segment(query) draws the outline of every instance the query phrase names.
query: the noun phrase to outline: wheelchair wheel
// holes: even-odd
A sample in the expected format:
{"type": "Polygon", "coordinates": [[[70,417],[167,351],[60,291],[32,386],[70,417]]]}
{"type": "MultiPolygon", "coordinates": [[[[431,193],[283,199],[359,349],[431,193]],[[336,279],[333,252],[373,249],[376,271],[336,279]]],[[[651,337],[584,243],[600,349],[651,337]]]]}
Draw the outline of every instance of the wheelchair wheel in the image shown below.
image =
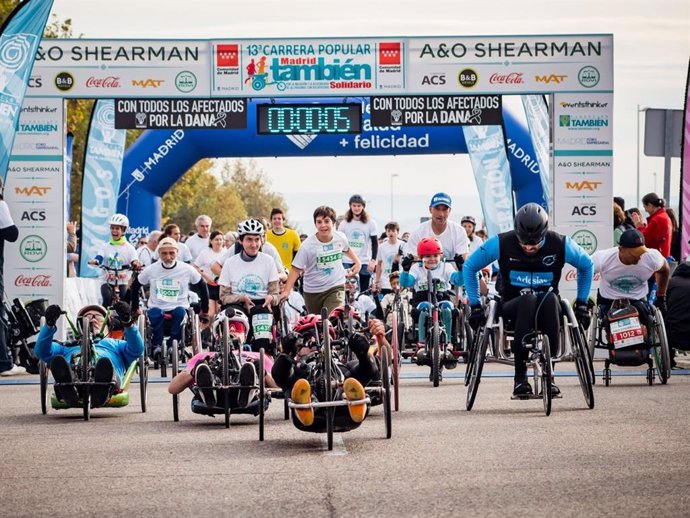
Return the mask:
{"type": "Polygon", "coordinates": [[[47,366],[43,361],[39,361],[40,392],[41,402],[41,406],[42,414],[45,415],[47,414],[48,380],[48,370],[47,366]]]}
{"type": "Polygon", "coordinates": [[[83,316],[82,323],[81,352],[81,380],[84,384],[82,386],[83,391],[82,395],[83,411],[84,420],[88,421],[90,417],[89,397],[90,393],[88,382],[90,381],[90,369],[92,361],[91,356],[91,333],[90,318],[83,316]]]}
{"type": "Polygon", "coordinates": [[[431,370],[433,386],[438,388],[440,381],[440,367],[441,369],[440,360],[441,353],[440,350],[440,326],[438,320],[438,309],[433,309],[435,316],[435,322],[433,322],[431,340],[431,355],[432,363],[431,370]]]}
{"type": "Polygon", "coordinates": [[[587,405],[590,410],[594,407],[594,397],[592,385],[591,371],[591,358],[589,355],[589,350],[584,341],[584,333],[579,326],[575,328],[570,327],[572,351],[581,388],[587,405]]]}
{"type": "MultiPolygon", "coordinates": [[[[392,365],[393,386],[394,396],[394,408],[396,412],[399,411],[399,382],[400,360],[400,349],[399,351],[400,336],[398,333],[398,325],[396,312],[392,312],[391,347],[393,352],[392,365]]],[[[383,366],[383,356],[381,361],[383,366]]]]}
{"type": "MultiPolygon", "coordinates": [[[[331,369],[332,363],[330,336],[328,329],[328,315],[325,307],[321,312],[323,327],[323,358],[324,366],[323,371],[325,390],[325,401],[330,403],[333,399],[332,395],[333,387],[333,377],[331,369]]],[[[333,407],[325,407],[326,417],[327,439],[327,447],[330,452],[333,448],[334,418],[334,411],[333,407]]]]}
{"type": "Polygon", "coordinates": [[[264,367],[265,353],[264,348],[260,348],[259,355],[260,353],[258,373],[259,395],[259,440],[264,442],[265,407],[265,378],[264,367]]]}
{"type": "Polygon", "coordinates": [[[545,415],[549,416],[551,412],[552,402],[552,368],[550,346],[548,336],[544,334],[541,334],[541,360],[542,364],[541,383],[542,395],[545,415]]]}
{"type": "MultiPolygon", "coordinates": [[[[384,416],[386,431],[386,438],[390,439],[392,435],[392,418],[391,399],[390,366],[390,360],[388,350],[385,346],[381,350],[381,367],[382,393],[384,416]]],[[[393,364],[395,367],[395,362],[393,364]]]]}
{"type": "MultiPolygon", "coordinates": [[[[172,361],[171,378],[174,378],[178,373],[178,344],[177,340],[172,340],[172,361]]],[[[177,394],[172,395],[173,401],[173,416],[175,422],[179,421],[179,395],[177,394]]]]}
{"type": "MultiPolygon", "coordinates": [[[[146,345],[144,348],[144,353],[138,362],[138,370],[140,390],[140,400],[142,413],[146,413],[147,409],[147,396],[148,374],[148,363],[146,353],[146,345]]],[[[137,323],[140,334],[143,338],[145,335],[145,316],[140,315],[137,323]]]]}
{"type": "Polygon", "coordinates": [[[595,308],[593,314],[592,320],[587,331],[587,348],[591,369],[590,367],[592,384],[596,385],[596,376],[593,361],[598,333],[598,331],[601,325],[601,322],[597,315],[598,308],[595,308]]]}
{"type": "Polygon", "coordinates": [[[224,423],[226,428],[230,428],[230,392],[228,388],[230,383],[229,366],[231,352],[229,342],[229,329],[227,320],[224,320],[222,326],[221,348],[222,360],[222,383],[223,387],[222,391],[223,395],[224,423]]]}
{"type": "Polygon", "coordinates": [[[665,325],[663,317],[657,308],[652,305],[652,309],[654,348],[653,353],[655,366],[662,384],[666,384],[671,374],[670,355],[670,351],[667,340],[665,325]]]}
{"type": "Polygon", "coordinates": [[[485,326],[476,334],[473,346],[473,358],[472,363],[468,366],[470,369],[470,376],[468,386],[466,402],[466,407],[467,411],[471,411],[474,403],[480,382],[488,344],[489,340],[489,329],[485,326]]]}
{"type": "MultiPolygon", "coordinates": [[[[477,340],[473,338],[472,342],[469,343],[465,361],[466,361],[466,364],[464,380],[464,384],[466,387],[470,384],[472,370],[476,359],[476,353],[478,345],[477,340]]],[[[475,338],[479,337],[479,335],[476,335],[475,338]]]]}
{"type": "Polygon", "coordinates": [[[164,336],[161,344],[160,361],[160,376],[163,378],[167,378],[167,341],[164,336]]]}
{"type": "Polygon", "coordinates": [[[196,312],[193,312],[191,336],[192,340],[192,356],[198,354],[202,349],[201,328],[199,316],[196,312]]]}

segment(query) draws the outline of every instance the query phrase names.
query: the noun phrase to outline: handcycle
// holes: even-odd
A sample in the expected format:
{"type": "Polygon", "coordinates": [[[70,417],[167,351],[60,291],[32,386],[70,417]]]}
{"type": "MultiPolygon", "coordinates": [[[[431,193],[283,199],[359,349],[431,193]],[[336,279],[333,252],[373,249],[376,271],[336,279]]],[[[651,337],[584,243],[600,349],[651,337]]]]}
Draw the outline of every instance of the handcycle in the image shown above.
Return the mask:
{"type": "MultiPolygon", "coordinates": [[[[467,385],[466,408],[469,412],[473,407],[481,379],[484,364],[487,358],[489,345],[493,345],[492,357],[503,363],[513,363],[505,352],[506,348],[503,342],[512,337],[512,333],[503,328],[503,323],[499,317],[499,300],[494,296],[485,308],[486,322],[476,333],[468,354],[464,385],[467,385]]],[[[513,396],[512,399],[542,399],[545,413],[550,416],[553,397],[552,393],[553,363],[560,358],[564,345],[559,343],[559,353],[556,358],[552,358],[548,336],[538,328],[537,319],[542,304],[547,297],[556,295],[549,290],[542,298],[535,314],[533,330],[523,338],[523,345],[528,352],[528,368],[532,369],[535,390],[532,395],[513,396]]],[[[592,370],[592,360],[585,342],[584,333],[576,319],[573,310],[567,302],[560,300],[560,308],[564,316],[563,324],[570,340],[579,382],[588,408],[592,409],[594,405],[592,370]]]]}
{"type": "Polygon", "coordinates": [[[602,376],[605,386],[609,386],[612,379],[611,365],[626,366],[634,366],[647,365],[646,381],[649,385],[653,385],[656,371],[662,384],[666,384],[671,374],[670,350],[667,339],[664,321],[660,311],[654,306],[649,307],[650,314],[647,323],[641,320],[639,312],[629,299],[617,299],[606,312],[603,305],[595,309],[593,321],[590,327],[588,350],[590,354],[594,354],[595,349],[603,349],[608,351],[602,376]]]}
{"type": "MultiPolygon", "coordinates": [[[[81,331],[78,331],[72,321],[68,319],[69,324],[74,334],[79,338],[70,345],[80,346],[80,353],[74,365],[76,379],[72,384],[62,383],[55,383],[54,387],[59,391],[62,386],[71,385],[76,387],[81,399],[77,406],[82,408],[84,420],[90,420],[90,407],[89,402],[91,387],[106,384],[113,390],[115,382],[100,383],[93,380],[94,366],[94,344],[89,315],[81,318],[81,331]]],[[[124,376],[120,389],[112,395],[104,406],[110,408],[123,407],[129,405],[129,387],[136,373],[139,380],[141,412],[145,413],[147,409],[148,365],[145,354],[131,363],[124,376]]],[[[43,361],[39,361],[39,372],[41,407],[44,416],[48,411],[48,383],[49,367],[43,361]]],[[[54,393],[50,397],[50,405],[55,410],[73,408],[54,393]]],[[[137,323],[140,333],[144,332],[145,323],[143,318],[140,314],[137,323]]],[[[41,325],[45,324],[44,316],[41,320],[41,325]]]]}
{"type": "MultiPolygon", "coordinates": [[[[230,335],[228,322],[227,318],[217,317],[213,327],[220,328],[220,335],[214,346],[215,354],[208,359],[211,370],[215,373],[213,386],[208,388],[218,393],[217,404],[212,407],[207,406],[201,396],[199,386],[193,385],[190,389],[194,395],[191,407],[193,413],[210,416],[223,413],[225,426],[229,429],[231,413],[259,415],[259,440],[264,441],[264,423],[265,411],[271,399],[265,385],[265,372],[264,368],[265,354],[264,348],[260,348],[257,369],[258,384],[242,385],[239,381],[239,375],[241,367],[240,358],[242,345],[230,335]],[[241,390],[257,390],[258,398],[250,403],[248,407],[239,407],[231,402],[232,396],[237,394],[241,390]]],[[[175,422],[179,421],[179,394],[173,394],[173,418],[175,422]]],[[[177,375],[175,363],[173,365],[173,376],[177,375]]]]}
{"type": "MultiPolygon", "coordinates": [[[[390,360],[387,348],[381,348],[381,369],[380,384],[374,382],[365,388],[366,395],[364,399],[353,401],[349,401],[343,397],[342,387],[345,380],[344,375],[338,365],[337,357],[331,348],[332,344],[329,328],[328,314],[326,309],[322,309],[321,314],[322,330],[321,337],[316,332],[316,350],[300,360],[310,366],[308,380],[318,400],[300,404],[293,402],[291,398],[287,396],[288,407],[293,411],[297,409],[313,409],[320,414],[318,418],[324,424],[327,437],[327,446],[329,451],[333,449],[333,436],[336,431],[346,431],[351,428],[337,428],[335,422],[335,408],[351,405],[372,404],[372,396],[380,398],[384,409],[384,420],[387,438],[392,437],[392,423],[390,377],[390,360]]],[[[323,427],[315,427],[312,431],[318,433],[323,433],[323,427]]],[[[296,418],[293,414],[293,423],[296,418]]]]}
{"type": "Polygon", "coordinates": [[[4,318],[7,331],[7,344],[11,351],[11,356],[31,374],[38,374],[38,359],[34,356],[35,337],[40,330],[41,318],[45,313],[47,300],[42,298],[33,300],[25,304],[18,297],[13,300],[11,306],[3,297],[3,303],[5,307],[4,318]]]}

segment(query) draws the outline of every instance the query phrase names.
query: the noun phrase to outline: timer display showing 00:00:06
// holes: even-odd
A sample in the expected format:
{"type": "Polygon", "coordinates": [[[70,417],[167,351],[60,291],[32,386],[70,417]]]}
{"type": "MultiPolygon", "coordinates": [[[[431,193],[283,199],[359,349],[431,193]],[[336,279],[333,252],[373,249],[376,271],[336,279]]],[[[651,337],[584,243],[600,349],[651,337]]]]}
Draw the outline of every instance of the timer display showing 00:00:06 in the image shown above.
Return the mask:
{"type": "Polygon", "coordinates": [[[286,104],[282,105],[270,104],[257,105],[258,134],[263,135],[316,134],[334,134],[361,133],[361,104],[286,104]]]}

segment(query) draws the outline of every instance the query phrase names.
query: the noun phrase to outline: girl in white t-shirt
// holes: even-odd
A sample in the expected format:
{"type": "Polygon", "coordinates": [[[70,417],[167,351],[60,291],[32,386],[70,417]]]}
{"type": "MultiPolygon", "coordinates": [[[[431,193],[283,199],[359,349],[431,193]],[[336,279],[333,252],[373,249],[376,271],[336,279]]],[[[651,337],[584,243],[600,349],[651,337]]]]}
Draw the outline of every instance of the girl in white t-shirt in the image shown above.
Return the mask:
{"type": "Polygon", "coordinates": [[[219,287],[215,276],[211,269],[213,262],[218,261],[224,250],[224,236],[222,232],[215,230],[209,235],[209,246],[203,249],[199,254],[194,262],[194,266],[198,270],[208,286],[209,296],[209,318],[212,319],[219,309],[218,302],[220,298],[219,293],[219,287]]]}

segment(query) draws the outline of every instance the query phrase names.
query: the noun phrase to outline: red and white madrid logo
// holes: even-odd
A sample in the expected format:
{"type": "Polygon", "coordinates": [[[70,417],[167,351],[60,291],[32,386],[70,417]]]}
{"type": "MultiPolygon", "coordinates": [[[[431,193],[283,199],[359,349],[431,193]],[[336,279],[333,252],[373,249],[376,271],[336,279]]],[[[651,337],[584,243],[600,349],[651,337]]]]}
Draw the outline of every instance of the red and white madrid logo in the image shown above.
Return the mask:
{"type": "Polygon", "coordinates": [[[217,45],[216,50],[216,62],[218,67],[235,67],[239,66],[239,45],[235,44],[227,44],[225,45],[217,45]]]}
{"type": "Polygon", "coordinates": [[[91,76],[86,82],[86,87],[91,88],[117,88],[121,87],[120,81],[120,77],[110,76],[99,78],[91,76]]]}
{"type": "Polygon", "coordinates": [[[507,74],[501,74],[495,73],[490,76],[489,83],[492,84],[524,84],[523,73],[512,72],[507,74]]]}
{"type": "Polygon", "coordinates": [[[38,274],[34,276],[25,276],[21,274],[15,278],[14,285],[18,287],[52,287],[52,275],[38,274]]]}
{"type": "Polygon", "coordinates": [[[378,44],[379,56],[379,65],[401,65],[401,46],[400,42],[382,42],[378,44]]]}

